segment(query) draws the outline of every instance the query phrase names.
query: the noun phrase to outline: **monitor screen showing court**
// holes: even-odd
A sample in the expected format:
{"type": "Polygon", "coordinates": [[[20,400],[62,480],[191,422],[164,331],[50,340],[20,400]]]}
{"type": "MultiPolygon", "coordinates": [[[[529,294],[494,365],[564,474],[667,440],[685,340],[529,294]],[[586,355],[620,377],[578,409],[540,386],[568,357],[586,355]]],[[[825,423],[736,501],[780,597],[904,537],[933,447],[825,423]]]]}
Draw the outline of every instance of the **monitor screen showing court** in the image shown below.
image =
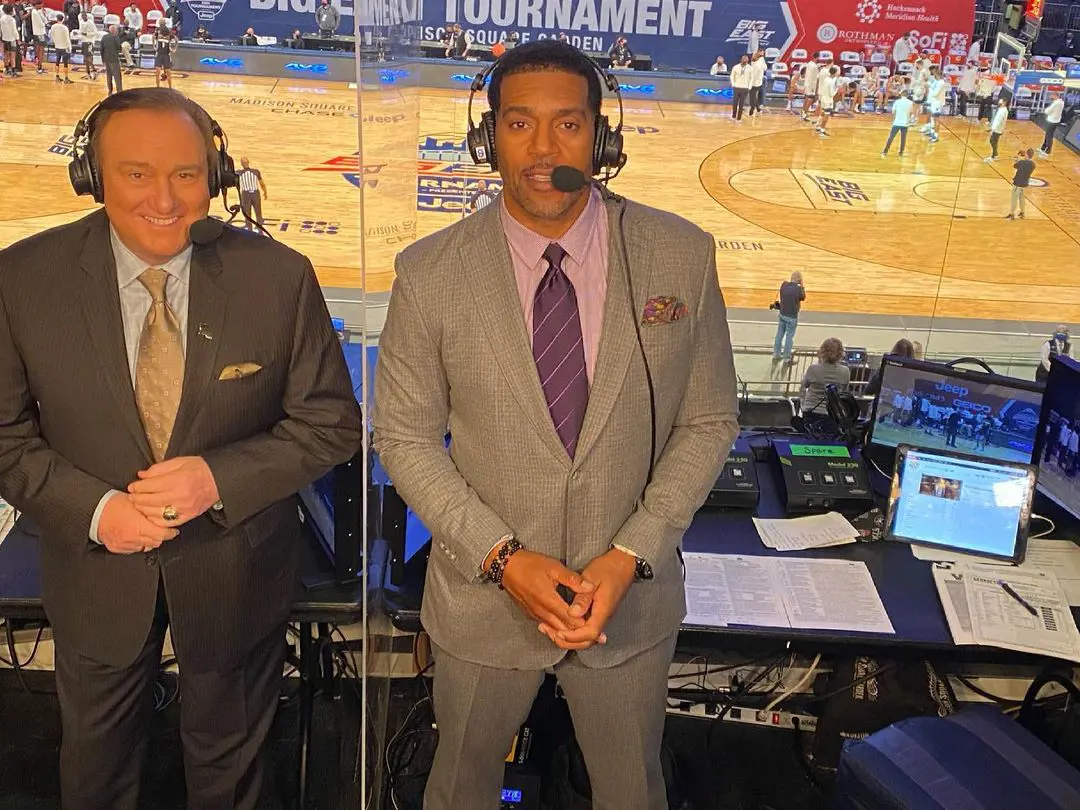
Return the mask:
{"type": "Polygon", "coordinates": [[[967,553],[1012,560],[1022,557],[1035,483],[1034,470],[1031,466],[944,452],[904,447],[899,459],[890,498],[888,529],[889,539],[955,549],[967,553]]]}
{"type": "Polygon", "coordinates": [[[1037,453],[1039,490],[1073,515],[1080,516],[1080,417],[1080,364],[1070,358],[1060,358],[1053,362],[1045,390],[1037,453]]]}
{"type": "Polygon", "coordinates": [[[1039,419],[1042,395],[1040,384],[990,374],[954,369],[943,365],[918,361],[886,359],[883,365],[881,390],[875,405],[870,440],[873,445],[889,448],[902,444],[950,450],[1023,463],[1030,463],[1039,419]]]}

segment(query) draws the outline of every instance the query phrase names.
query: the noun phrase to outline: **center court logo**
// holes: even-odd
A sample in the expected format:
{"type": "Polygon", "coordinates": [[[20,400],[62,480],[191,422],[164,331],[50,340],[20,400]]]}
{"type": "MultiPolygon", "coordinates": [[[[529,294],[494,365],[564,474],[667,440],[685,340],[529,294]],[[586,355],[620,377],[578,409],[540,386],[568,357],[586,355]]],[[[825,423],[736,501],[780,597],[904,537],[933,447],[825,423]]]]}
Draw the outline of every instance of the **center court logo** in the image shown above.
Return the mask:
{"type": "Polygon", "coordinates": [[[868,25],[874,23],[881,17],[882,9],[878,0],[859,0],[856,8],[855,15],[859,22],[868,25]]]}
{"type": "Polygon", "coordinates": [[[357,188],[363,187],[374,189],[378,186],[379,174],[387,164],[360,165],[359,151],[352,154],[334,157],[318,165],[306,168],[302,171],[339,173],[344,179],[357,188]]]}

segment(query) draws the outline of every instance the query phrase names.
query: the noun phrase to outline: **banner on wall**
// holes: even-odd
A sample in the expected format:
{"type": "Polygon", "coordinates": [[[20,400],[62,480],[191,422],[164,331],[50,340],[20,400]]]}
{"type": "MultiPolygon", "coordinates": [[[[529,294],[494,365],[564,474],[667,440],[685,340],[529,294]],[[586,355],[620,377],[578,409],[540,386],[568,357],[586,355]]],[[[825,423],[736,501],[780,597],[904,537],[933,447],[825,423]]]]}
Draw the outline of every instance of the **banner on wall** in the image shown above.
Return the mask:
{"type": "MultiPolygon", "coordinates": [[[[524,42],[566,33],[574,44],[586,51],[607,52],[618,36],[625,36],[634,52],[651,56],[654,66],[707,69],[720,54],[730,63],[754,46],[777,49],[785,56],[795,49],[863,52],[870,45],[890,47],[898,37],[907,35],[918,49],[965,50],[973,32],[975,0],[352,0],[331,0],[342,12],[341,33],[352,33],[356,27],[409,25],[424,40],[439,39],[448,23],[459,23],[476,42],[491,45],[517,31],[524,42]]],[[[250,26],[260,35],[287,37],[297,28],[304,32],[315,30],[314,14],[318,0],[181,0],[188,31],[201,20],[217,39],[236,37],[250,26]]],[[[155,0],[137,0],[144,11],[159,5],[155,0]]],[[[112,0],[110,10],[119,13],[122,0],[112,0]]]]}

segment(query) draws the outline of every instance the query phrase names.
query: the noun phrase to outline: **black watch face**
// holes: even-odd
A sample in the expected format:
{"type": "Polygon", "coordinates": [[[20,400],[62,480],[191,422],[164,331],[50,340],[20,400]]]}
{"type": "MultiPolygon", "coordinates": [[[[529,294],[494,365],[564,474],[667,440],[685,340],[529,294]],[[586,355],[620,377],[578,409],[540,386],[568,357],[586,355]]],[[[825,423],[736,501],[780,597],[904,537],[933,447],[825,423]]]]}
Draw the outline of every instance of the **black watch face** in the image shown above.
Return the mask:
{"type": "Polygon", "coordinates": [[[649,580],[653,578],[653,572],[648,562],[642,558],[637,558],[636,567],[636,575],[638,579],[645,580],[649,580]]]}

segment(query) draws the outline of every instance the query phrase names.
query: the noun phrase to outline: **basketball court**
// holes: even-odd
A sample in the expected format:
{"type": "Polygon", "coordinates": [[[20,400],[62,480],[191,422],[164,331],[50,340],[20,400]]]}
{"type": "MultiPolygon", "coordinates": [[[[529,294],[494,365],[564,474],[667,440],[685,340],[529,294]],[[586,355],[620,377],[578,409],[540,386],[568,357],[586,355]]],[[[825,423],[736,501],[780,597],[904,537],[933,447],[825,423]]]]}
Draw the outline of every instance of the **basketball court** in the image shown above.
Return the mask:
{"type": "MultiPolygon", "coordinates": [[[[625,101],[627,167],[611,188],[635,200],[679,213],[716,236],[719,279],[731,306],[765,308],[773,299],[779,282],[796,269],[804,272],[811,310],[847,313],[1078,322],[1080,313],[1080,159],[1059,142],[1050,160],[1039,161],[1025,221],[1006,222],[1014,153],[1041,144],[1042,132],[1034,123],[1010,121],[995,165],[982,162],[990,148],[982,127],[945,117],[939,143],[933,146],[913,129],[905,158],[879,158],[892,115],[838,116],[830,123],[831,138],[820,138],[794,115],[774,109],[761,120],[733,125],[727,107],[630,99],[625,101]]],[[[356,90],[340,84],[200,74],[177,75],[173,85],[206,107],[229,135],[231,154],[247,156],[267,181],[266,227],[279,239],[310,257],[325,287],[360,287],[362,226],[367,233],[367,290],[387,291],[393,279],[393,256],[414,237],[434,232],[459,218],[476,179],[486,175],[464,152],[467,91],[388,88],[363,91],[363,111],[356,113],[356,90]],[[363,159],[357,156],[358,128],[363,132],[363,159]],[[361,227],[361,185],[366,199],[361,227]]],[[[51,75],[35,78],[30,70],[21,78],[0,83],[0,246],[86,214],[95,204],[70,192],[66,167],[73,125],[104,92],[101,79],[92,83],[73,73],[74,85],[57,85],[51,75]]],[[[153,85],[152,71],[137,71],[124,86],[153,85]]],[[[613,103],[604,110],[617,119],[613,103]]]]}

